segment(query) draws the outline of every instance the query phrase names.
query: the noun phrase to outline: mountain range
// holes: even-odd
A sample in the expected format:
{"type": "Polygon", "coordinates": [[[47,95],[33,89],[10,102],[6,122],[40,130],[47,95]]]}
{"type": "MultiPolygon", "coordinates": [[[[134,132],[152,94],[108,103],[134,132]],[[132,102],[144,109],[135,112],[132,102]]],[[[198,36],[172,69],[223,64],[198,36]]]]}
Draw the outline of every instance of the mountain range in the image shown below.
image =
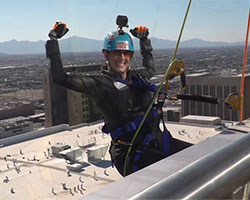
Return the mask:
{"type": "MultiPolygon", "coordinates": [[[[25,41],[9,40],[11,41],[1,42],[0,45],[0,55],[12,54],[10,55],[17,54],[36,54],[45,53],[45,41],[40,40],[38,41],[25,41]]],[[[60,40],[60,48],[61,52],[97,52],[102,50],[103,41],[101,40],[90,39],[81,37],[74,36],[69,38],[60,40]]],[[[179,48],[191,48],[212,47],[216,47],[237,46],[245,44],[242,42],[229,43],[225,42],[212,42],[199,39],[192,39],[186,40],[181,42],[179,48]]],[[[165,39],[159,39],[152,36],[151,42],[154,49],[159,49],[174,48],[177,42],[165,39]]],[[[139,50],[139,45],[138,40],[134,39],[135,49],[139,50]]]]}

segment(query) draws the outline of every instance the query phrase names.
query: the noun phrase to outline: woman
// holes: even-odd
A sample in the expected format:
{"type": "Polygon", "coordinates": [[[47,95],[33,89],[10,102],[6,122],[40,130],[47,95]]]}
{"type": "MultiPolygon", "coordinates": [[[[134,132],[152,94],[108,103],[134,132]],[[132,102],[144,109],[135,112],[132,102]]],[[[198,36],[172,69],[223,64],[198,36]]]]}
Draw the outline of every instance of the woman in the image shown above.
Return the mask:
{"type": "MultiPolygon", "coordinates": [[[[129,31],[140,40],[140,49],[142,57],[142,63],[143,67],[138,69],[131,69],[130,62],[134,52],[133,42],[129,34],[122,30],[123,26],[119,26],[117,31],[107,34],[104,40],[103,53],[106,64],[105,68],[98,74],[93,75],[67,74],[64,73],[57,39],[66,34],[68,30],[65,24],[61,23],[56,23],[54,27],[49,34],[50,39],[46,44],[46,54],[50,61],[52,77],[54,81],[68,88],[76,91],[85,93],[90,96],[97,106],[102,114],[105,122],[103,131],[111,134],[112,139],[110,148],[111,160],[121,175],[127,175],[162,159],[166,157],[169,153],[163,152],[159,146],[158,138],[152,134],[153,122],[153,114],[145,122],[141,129],[135,142],[131,144],[131,140],[135,132],[151,101],[153,93],[153,88],[148,81],[153,76],[155,71],[150,40],[147,37],[149,33],[148,28],[141,26],[137,27],[129,31]],[[132,145],[132,147],[128,157],[128,161],[126,167],[126,172],[124,172],[124,163],[128,149],[132,145]]],[[[161,133],[157,123],[157,134],[161,133]]],[[[169,136],[171,134],[165,133],[169,136]]]]}

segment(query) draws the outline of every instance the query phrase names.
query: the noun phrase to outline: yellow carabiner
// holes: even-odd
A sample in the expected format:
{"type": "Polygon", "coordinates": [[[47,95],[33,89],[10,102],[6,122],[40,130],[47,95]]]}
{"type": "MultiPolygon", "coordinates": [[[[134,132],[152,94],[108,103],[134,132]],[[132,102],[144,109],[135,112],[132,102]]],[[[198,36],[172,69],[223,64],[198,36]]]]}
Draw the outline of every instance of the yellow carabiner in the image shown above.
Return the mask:
{"type": "Polygon", "coordinates": [[[242,101],[243,99],[241,95],[237,93],[233,93],[229,94],[225,100],[225,103],[230,109],[235,110],[240,110],[242,105],[242,101]]]}
{"type": "Polygon", "coordinates": [[[184,62],[181,60],[176,59],[170,63],[169,67],[169,71],[167,79],[171,79],[182,74],[184,71],[184,62]]]}

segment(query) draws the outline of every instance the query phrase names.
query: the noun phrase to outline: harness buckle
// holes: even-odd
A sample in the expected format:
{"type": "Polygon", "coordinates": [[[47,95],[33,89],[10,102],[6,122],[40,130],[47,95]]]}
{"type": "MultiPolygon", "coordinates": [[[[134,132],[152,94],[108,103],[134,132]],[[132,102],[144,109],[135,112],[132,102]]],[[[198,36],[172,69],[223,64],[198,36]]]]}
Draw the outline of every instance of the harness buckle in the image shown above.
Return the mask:
{"type": "Polygon", "coordinates": [[[122,140],[117,140],[117,144],[118,143],[122,145],[128,146],[132,146],[132,144],[122,140]]]}

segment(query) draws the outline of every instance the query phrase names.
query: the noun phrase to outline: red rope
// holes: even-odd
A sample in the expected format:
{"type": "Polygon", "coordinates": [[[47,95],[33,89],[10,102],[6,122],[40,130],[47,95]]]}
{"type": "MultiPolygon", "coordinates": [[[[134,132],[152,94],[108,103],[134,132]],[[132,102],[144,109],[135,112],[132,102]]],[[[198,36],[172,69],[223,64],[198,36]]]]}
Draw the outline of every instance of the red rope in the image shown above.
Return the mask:
{"type": "Polygon", "coordinates": [[[240,123],[242,121],[243,115],[243,99],[244,83],[245,72],[246,64],[247,56],[248,40],[249,31],[250,21],[250,7],[249,5],[249,10],[248,21],[247,30],[245,42],[244,55],[243,61],[242,72],[241,80],[240,91],[241,101],[240,116],[239,115],[240,119],[240,123]]]}

